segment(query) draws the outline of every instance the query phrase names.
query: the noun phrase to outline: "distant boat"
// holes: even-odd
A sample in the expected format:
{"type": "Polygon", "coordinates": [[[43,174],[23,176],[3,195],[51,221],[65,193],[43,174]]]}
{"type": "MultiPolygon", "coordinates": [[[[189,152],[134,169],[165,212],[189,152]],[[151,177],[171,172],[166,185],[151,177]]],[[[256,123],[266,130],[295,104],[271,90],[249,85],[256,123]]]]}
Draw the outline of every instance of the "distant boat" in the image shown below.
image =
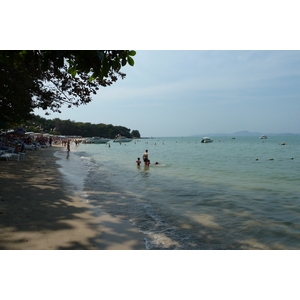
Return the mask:
{"type": "Polygon", "coordinates": [[[110,141],[110,139],[101,138],[99,137],[93,137],[88,139],[84,142],[87,144],[104,144],[110,141]]]}
{"type": "Polygon", "coordinates": [[[120,143],[125,142],[129,142],[133,140],[131,139],[123,136],[119,136],[113,141],[116,142],[120,143]]]}
{"type": "Polygon", "coordinates": [[[263,135],[262,136],[261,134],[260,139],[267,139],[267,136],[263,135]]]}
{"type": "Polygon", "coordinates": [[[214,141],[208,137],[203,137],[203,140],[202,138],[201,143],[209,143],[214,141]]]}

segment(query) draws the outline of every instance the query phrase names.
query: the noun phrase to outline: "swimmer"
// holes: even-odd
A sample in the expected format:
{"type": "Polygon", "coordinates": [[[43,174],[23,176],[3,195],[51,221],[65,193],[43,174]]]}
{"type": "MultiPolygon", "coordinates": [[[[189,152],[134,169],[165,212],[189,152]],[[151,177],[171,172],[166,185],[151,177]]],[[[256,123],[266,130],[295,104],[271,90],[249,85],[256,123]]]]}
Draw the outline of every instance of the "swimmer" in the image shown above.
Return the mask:
{"type": "Polygon", "coordinates": [[[143,155],[143,160],[146,167],[148,160],[148,150],[145,150],[145,153],[143,155]]]}
{"type": "Polygon", "coordinates": [[[139,165],[140,167],[141,162],[139,157],[136,162],[138,167],[139,165]]]}

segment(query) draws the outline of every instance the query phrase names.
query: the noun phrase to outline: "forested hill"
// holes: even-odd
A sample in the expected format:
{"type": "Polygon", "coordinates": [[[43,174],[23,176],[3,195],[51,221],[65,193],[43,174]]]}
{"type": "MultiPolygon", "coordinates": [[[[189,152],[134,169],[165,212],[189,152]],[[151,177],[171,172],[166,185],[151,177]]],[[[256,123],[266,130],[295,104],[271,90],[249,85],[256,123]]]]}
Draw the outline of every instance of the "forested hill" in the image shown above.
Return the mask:
{"type": "Polygon", "coordinates": [[[107,138],[114,138],[118,135],[129,137],[134,137],[139,138],[140,134],[138,130],[132,130],[123,126],[115,126],[111,124],[102,124],[104,123],[95,124],[79,122],[68,120],[60,120],[59,118],[51,119],[46,119],[35,115],[33,119],[29,121],[25,124],[26,131],[39,132],[46,132],[59,135],[73,135],[85,137],[90,137],[95,136],[107,138]]]}

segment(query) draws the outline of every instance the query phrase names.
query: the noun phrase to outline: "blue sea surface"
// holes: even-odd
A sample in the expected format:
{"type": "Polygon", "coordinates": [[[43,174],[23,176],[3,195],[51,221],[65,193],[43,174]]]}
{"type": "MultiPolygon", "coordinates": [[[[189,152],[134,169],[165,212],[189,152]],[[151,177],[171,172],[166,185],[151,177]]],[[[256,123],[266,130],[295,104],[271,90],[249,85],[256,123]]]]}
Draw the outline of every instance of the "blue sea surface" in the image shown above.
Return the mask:
{"type": "Polygon", "coordinates": [[[128,143],[90,144],[72,145],[70,156],[64,151],[58,151],[63,172],[82,190],[90,203],[117,217],[129,220],[145,234],[145,248],[150,249],[300,249],[300,136],[271,136],[263,140],[256,137],[213,137],[213,143],[202,144],[201,137],[160,138],[134,140],[128,143]],[[136,166],[137,157],[141,158],[147,148],[149,152],[150,167],[136,166]],[[154,165],[155,161],[161,164],[154,165]]]}

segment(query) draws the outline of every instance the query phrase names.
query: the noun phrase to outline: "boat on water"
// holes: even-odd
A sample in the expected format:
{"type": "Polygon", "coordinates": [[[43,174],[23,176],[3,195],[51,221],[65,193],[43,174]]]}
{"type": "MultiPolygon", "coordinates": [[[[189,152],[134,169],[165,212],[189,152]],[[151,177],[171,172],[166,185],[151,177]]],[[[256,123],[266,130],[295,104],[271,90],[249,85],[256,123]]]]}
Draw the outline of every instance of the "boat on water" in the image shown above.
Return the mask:
{"type": "Polygon", "coordinates": [[[201,143],[209,143],[214,141],[208,137],[203,137],[203,140],[202,138],[201,143]]]}
{"type": "Polygon", "coordinates": [[[133,140],[130,138],[129,138],[122,136],[118,136],[118,138],[117,136],[115,140],[114,138],[114,142],[122,143],[125,142],[129,142],[133,140]]]}
{"type": "Polygon", "coordinates": [[[85,141],[86,144],[104,144],[110,141],[110,139],[103,138],[97,137],[91,137],[93,138],[89,138],[86,140],[85,141]]]}
{"type": "Polygon", "coordinates": [[[267,139],[267,136],[263,135],[262,136],[261,134],[260,139],[267,139]]]}

